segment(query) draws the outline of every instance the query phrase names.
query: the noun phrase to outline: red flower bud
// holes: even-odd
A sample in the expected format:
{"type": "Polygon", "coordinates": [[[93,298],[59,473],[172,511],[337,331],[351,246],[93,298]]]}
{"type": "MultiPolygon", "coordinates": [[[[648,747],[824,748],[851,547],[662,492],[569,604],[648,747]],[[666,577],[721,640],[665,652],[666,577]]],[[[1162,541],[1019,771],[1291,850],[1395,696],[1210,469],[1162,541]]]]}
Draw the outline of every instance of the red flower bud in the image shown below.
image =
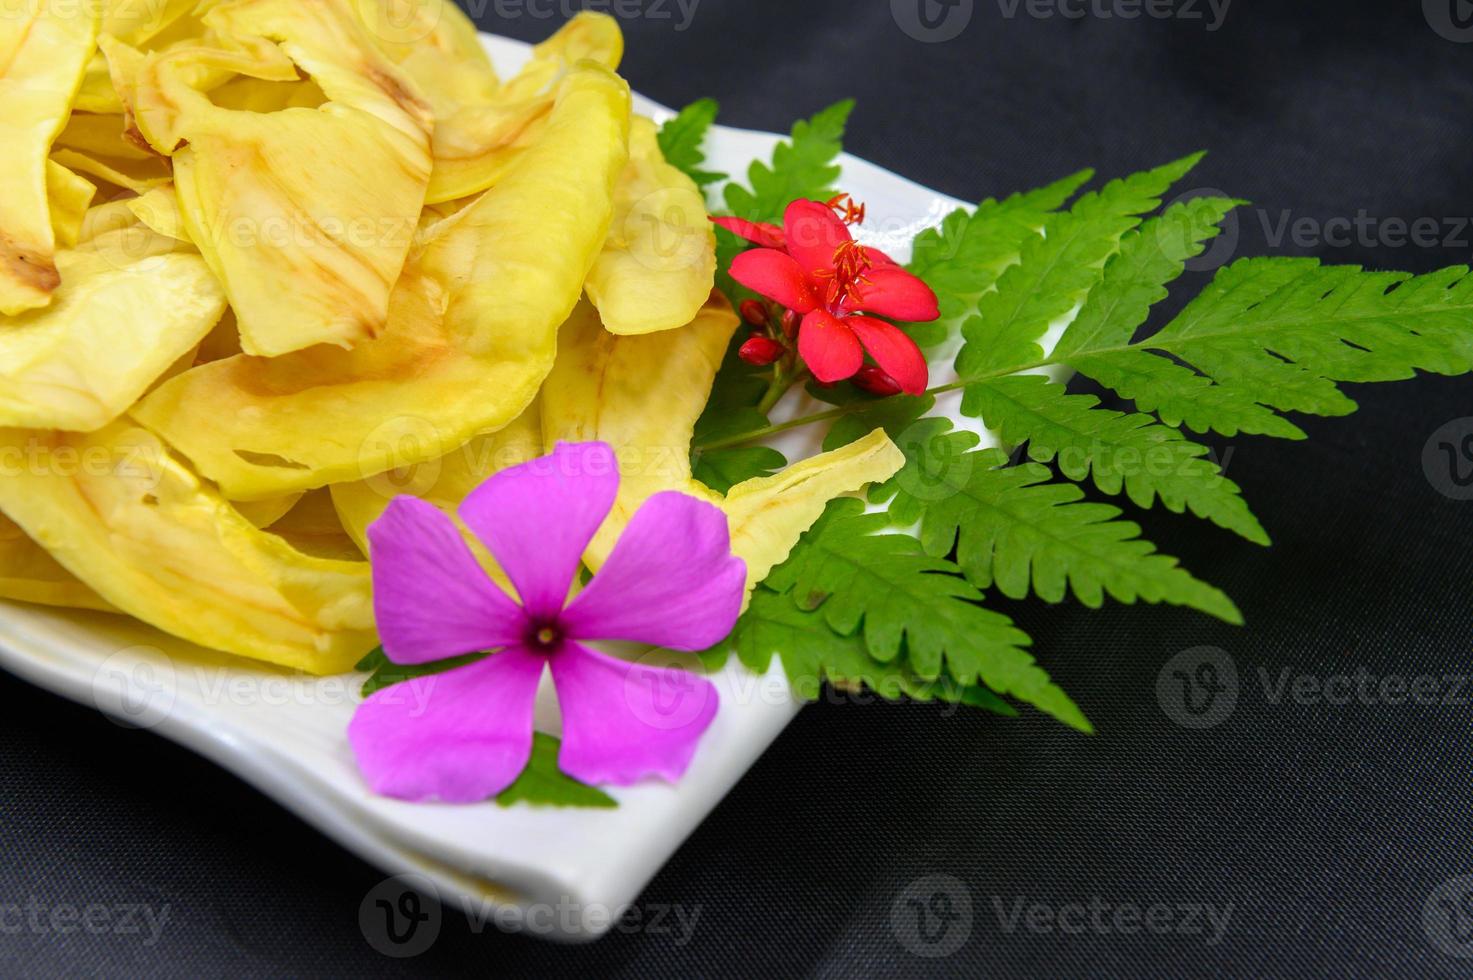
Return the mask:
{"type": "Polygon", "coordinates": [[[765,305],[753,298],[742,301],[739,308],[741,317],[750,325],[757,327],[765,327],[769,320],[769,315],[765,305]]]}
{"type": "Polygon", "coordinates": [[[899,394],[902,390],[901,386],[880,368],[873,366],[865,366],[852,378],[854,385],[864,391],[882,397],[887,397],[899,394]]]}
{"type": "Polygon", "coordinates": [[[740,358],[747,363],[759,367],[770,365],[779,359],[784,354],[784,346],[764,335],[754,335],[742,345],[739,351],[740,358]]]}
{"type": "Polygon", "coordinates": [[[801,323],[801,317],[794,311],[790,309],[784,311],[781,320],[781,327],[785,335],[790,338],[795,335],[801,323]]]}

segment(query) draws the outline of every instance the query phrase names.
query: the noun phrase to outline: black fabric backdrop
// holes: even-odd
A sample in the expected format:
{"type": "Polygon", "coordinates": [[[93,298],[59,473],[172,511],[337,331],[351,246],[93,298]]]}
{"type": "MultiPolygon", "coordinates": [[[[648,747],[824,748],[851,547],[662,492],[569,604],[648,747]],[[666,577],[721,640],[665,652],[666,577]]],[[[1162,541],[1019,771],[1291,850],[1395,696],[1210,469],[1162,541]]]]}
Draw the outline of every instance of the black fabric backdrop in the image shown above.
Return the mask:
{"type": "MultiPolygon", "coordinates": [[[[1425,379],[1353,391],[1363,410],[1348,420],[1308,420],[1305,445],[1242,437],[1217,445],[1276,543],[1265,551],[1203,524],[1154,511],[1141,519],[1151,537],[1237,599],[1249,624],[1236,630],[1182,610],[1010,604],[1052,672],[1100,728],[1088,739],[1032,715],[1014,721],[917,706],[821,704],[805,712],[648,888],[645,914],[673,906],[696,925],[617,933],[589,948],[561,948],[472,928],[448,911],[437,942],[419,958],[392,961],[373,950],[358,927],[359,902],[382,878],[249,788],[186,751],[3,676],[0,697],[0,903],[142,903],[171,914],[157,944],[119,935],[0,933],[0,974],[374,975],[471,971],[498,976],[1472,976],[1469,899],[1473,689],[1451,678],[1473,667],[1473,504],[1447,497],[1446,465],[1424,470],[1423,449],[1438,428],[1473,414],[1468,380],[1425,379]],[[1171,658],[1205,645],[1221,680],[1236,667],[1236,708],[1212,728],[1177,725],[1181,702],[1171,658]],[[1369,675],[1370,695],[1339,704],[1279,686],[1285,677],[1343,694],[1334,677],[1369,675]],[[1438,704],[1395,704],[1396,682],[1419,679],[1438,704]],[[1156,931],[1126,932],[1134,916],[1155,915],[1156,931]],[[1229,921],[1216,942],[1207,908],[1229,921]]],[[[1329,261],[1422,271],[1469,260],[1473,199],[1473,46],[1455,41],[1467,3],[1232,2],[1219,26],[1205,0],[1176,2],[1173,19],[1102,17],[1144,8],[1121,2],[975,0],[964,31],[944,44],[912,38],[916,0],[810,0],[794,3],[700,0],[686,28],[673,0],[627,17],[627,75],[637,90],[671,105],[715,95],[727,124],[775,130],[841,97],[858,97],[848,149],[918,181],[968,199],[1010,193],[1089,165],[1116,176],[1205,147],[1213,152],[1190,181],[1255,201],[1239,222],[1239,253],[1315,254],[1329,261]],[[1409,243],[1394,221],[1433,218],[1435,231],[1409,243]],[[1366,215],[1348,241],[1323,222],[1366,215]],[[1298,237],[1277,234],[1284,220],[1304,221],[1298,237]]],[[[532,41],[548,34],[568,0],[480,1],[482,26],[532,41]]]]}

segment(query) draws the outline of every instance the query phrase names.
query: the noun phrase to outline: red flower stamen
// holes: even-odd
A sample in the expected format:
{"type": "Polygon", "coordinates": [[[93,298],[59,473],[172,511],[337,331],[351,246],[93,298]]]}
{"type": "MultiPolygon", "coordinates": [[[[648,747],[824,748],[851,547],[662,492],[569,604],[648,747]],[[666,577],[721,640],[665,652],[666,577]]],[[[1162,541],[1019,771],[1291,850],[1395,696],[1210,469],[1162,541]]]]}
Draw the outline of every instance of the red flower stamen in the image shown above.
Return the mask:
{"type": "Polygon", "coordinates": [[[849,193],[843,193],[826,202],[826,206],[835,211],[846,225],[863,225],[866,215],[866,205],[855,201],[849,193]]]}
{"type": "Polygon", "coordinates": [[[865,274],[873,267],[873,261],[859,242],[847,241],[838,246],[834,254],[832,270],[822,270],[815,273],[815,278],[828,281],[826,300],[830,309],[836,309],[857,300],[860,287],[870,283],[865,274]]]}

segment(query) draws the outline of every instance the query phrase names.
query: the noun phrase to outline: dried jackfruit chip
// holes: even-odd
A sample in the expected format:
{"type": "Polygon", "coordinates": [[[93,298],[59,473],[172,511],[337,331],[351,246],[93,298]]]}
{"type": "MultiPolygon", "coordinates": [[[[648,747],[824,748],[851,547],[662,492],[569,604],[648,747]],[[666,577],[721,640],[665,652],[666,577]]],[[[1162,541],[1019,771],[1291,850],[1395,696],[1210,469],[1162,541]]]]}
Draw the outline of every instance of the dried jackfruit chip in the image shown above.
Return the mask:
{"type": "MultiPolygon", "coordinates": [[[[334,485],[331,489],[332,499],[344,527],[357,543],[364,554],[368,553],[367,528],[381,516],[393,498],[402,495],[418,497],[436,505],[452,516],[467,496],[486,479],[504,469],[542,456],[542,424],[539,403],[535,402],[508,426],[495,433],[478,437],[440,458],[415,461],[401,468],[392,469],[365,480],[334,485]]],[[[410,446],[411,458],[419,454],[410,446]]]]}
{"type": "Polygon", "coordinates": [[[616,190],[614,222],[608,239],[586,282],[586,290],[608,332],[635,335],[680,328],[694,319],[713,287],[716,266],[715,237],[702,193],[691,178],[666,162],[658,144],[656,127],[649,119],[637,117],[630,128],[630,161],[616,190]]]}
{"type": "Polygon", "coordinates": [[[534,48],[533,57],[521,71],[484,100],[464,103],[450,114],[438,113],[434,134],[434,170],[425,202],[431,204],[468,197],[490,188],[500,181],[523,153],[542,136],[562,80],[582,61],[592,61],[616,70],[623,54],[623,37],[616,21],[605,14],[580,13],[549,39],[534,48]]]}
{"type": "Polygon", "coordinates": [[[91,182],[52,160],[47,163],[47,195],[49,212],[56,240],[63,247],[74,247],[79,241],[88,208],[98,189],[91,182]]]}
{"type": "Polygon", "coordinates": [[[64,280],[52,306],[0,320],[0,426],[87,431],[101,428],[125,412],[172,365],[195,348],[218,321],[226,305],[223,294],[199,256],[173,253],[124,263],[117,251],[61,251],[56,262],[64,280]]]}
{"type": "Polygon", "coordinates": [[[234,499],[251,499],[364,479],[396,466],[439,458],[481,433],[496,431],[518,417],[535,396],[554,360],[557,330],[570,313],[611,222],[613,185],[627,160],[628,86],[606,69],[587,64],[566,79],[545,135],[501,184],[455,215],[435,224],[432,238],[415,253],[397,287],[385,336],[348,352],[324,347],[270,360],[240,356],[197,367],[152,392],[133,413],[137,419],[163,436],[234,499]],[[415,439],[415,458],[406,458],[401,447],[415,439]]]}
{"type": "Polygon", "coordinates": [[[154,147],[172,156],[175,185],[188,234],[225,287],[240,326],[243,348],[253,355],[274,357],[321,344],[349,347],[380,335],[387,319],[390,295],[411,246],[430,173],[430,112],[403,74],[374,47],[346,0],[237,0],[212,9],[204,21],[221,36],[244,43],[265,39],[277,43],[291,64],[308,73],[329,100],[318,108],[290,108],[264,113],[221,107],[188,83],[188,72],[227,67],[270,80],[296,80],[259,47],[248,53],[183,49],[150,55],[139,75],[132,107],[141,131],[154,147]]]}
{"type": "Polygon", "coordinates": [[[65,568],[119,610],[198,645],[320,674],[344,672],[376,644],[368,563],[318,559],[294,550],[281,538],[257,529],[164,448],[156,437],[124,420],[95,433],[83,435],[0,429],[0,457],[24,460],[0,480],[0,508],[65,568]]]}
{"type": "Polygon", "coordinates": [[[69,8],[44,0],[14,0],[0,19],[0,178],[0,314],[14,314],[47,305],[61,280],[55,263],[56,242],[47,195],[48,156],[53,142],[65,125],[70,107],[96,43],[99,13],[95,5],[82,4],[69,8]]]}
{"type": "Polygon", "coordinates": [[[583,302],[560,332],[557,362],[544,387],[542,401],[544,450],[551,451],[558,442],[606,441],[614,450],[620,467],[620,486],[613,512],[586,552],[589,566],[597,569],[610,552],[626,524],[649,497],[664,490],[693,491],[698,485],[693,481],[689,453],[695,425],[709,397],[715,374],[739,321],[727,300],[718,293],[710,293],[708,303],[686,328],[644,336],[617,336],[605,330],[594,307],[583,302]]]}
{"type": "Polygon", "coordinates": [[[544,447],[549,450],[560,441],[604,440],[614,447],[622,478],[615,506],[585,554],[585,564],[597,571],[635,513],[648,498],[662,491],[684,492],[713,502],[729,515],[733,553],[747,561],[749,590],[782,562],[831,499],[889,478],[903,465],[904,457],[881,429],[845,448],[805,460],[774,476],[738,484],[724,497],[693,479],[689,457],[691,437],[738,319],[718,292],[689,327],[644,336],[622,337],[605,332],[592,308],[583,303],[560,335],[558,360],[541,397],[544,447]]]}
{"type": "MultiPolygon", "coordinates": [[[[114,608],[64,568],[18,526],[0,512],[0,599],[13,600],[45,605],[113,612],[114,608]]],[[[6,468],[0,463],[0,475],[6,468]]]]}

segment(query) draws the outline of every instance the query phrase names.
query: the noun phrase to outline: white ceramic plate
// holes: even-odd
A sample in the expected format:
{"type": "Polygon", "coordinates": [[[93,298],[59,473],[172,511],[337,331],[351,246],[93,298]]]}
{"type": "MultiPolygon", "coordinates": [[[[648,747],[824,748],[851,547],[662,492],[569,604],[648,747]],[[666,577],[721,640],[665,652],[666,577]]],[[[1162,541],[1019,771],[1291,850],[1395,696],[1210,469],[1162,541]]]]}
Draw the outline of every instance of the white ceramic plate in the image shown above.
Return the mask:
{"type": "MultiPolygon", "coordinates": [[[[734,663],[713,678],[723,703],[684,780],[677,786],[655,783],[611,791],[621,805],[614,810],[566,810],[526,807],[417,805],[375,797],[360,779],[344,735],[358,697],[362,677],[313,678],[191,647],[127,618],[0,603],[0,665],[31,682],[174,740],[226,767],[301,816],[303,820],[391,875],[409,875],[422,890],[433,890],[442,903],[505,927],[568,940],[595,938],[636,898],[659,869],[800,710],[776,666],[760,679],[734,663]]],[[[961,203],[862,161],[845,156],[843,188],[868,205],[867,239],[904,260],[910,239],[961,203]]],[[[778,136],[718,127],[709,140],[711,167],[742,175],[751,159],[769,157],[778,136]]],[[[484,40],[500,71],[508,74],[528,59],[528,45],[488,36],[484,40]]],[[[820,431],[794,433],[780,446],[794,459],[815,452],[820,431]]],[[[538,727],[557,732],[555,701],[549,686],[542,691],[538,727]]],[[[663,122],[670,110],[637,98],[637,109],[663,122]]],[[[802,411],[800,394],[779,411],[802,411]]]]}

